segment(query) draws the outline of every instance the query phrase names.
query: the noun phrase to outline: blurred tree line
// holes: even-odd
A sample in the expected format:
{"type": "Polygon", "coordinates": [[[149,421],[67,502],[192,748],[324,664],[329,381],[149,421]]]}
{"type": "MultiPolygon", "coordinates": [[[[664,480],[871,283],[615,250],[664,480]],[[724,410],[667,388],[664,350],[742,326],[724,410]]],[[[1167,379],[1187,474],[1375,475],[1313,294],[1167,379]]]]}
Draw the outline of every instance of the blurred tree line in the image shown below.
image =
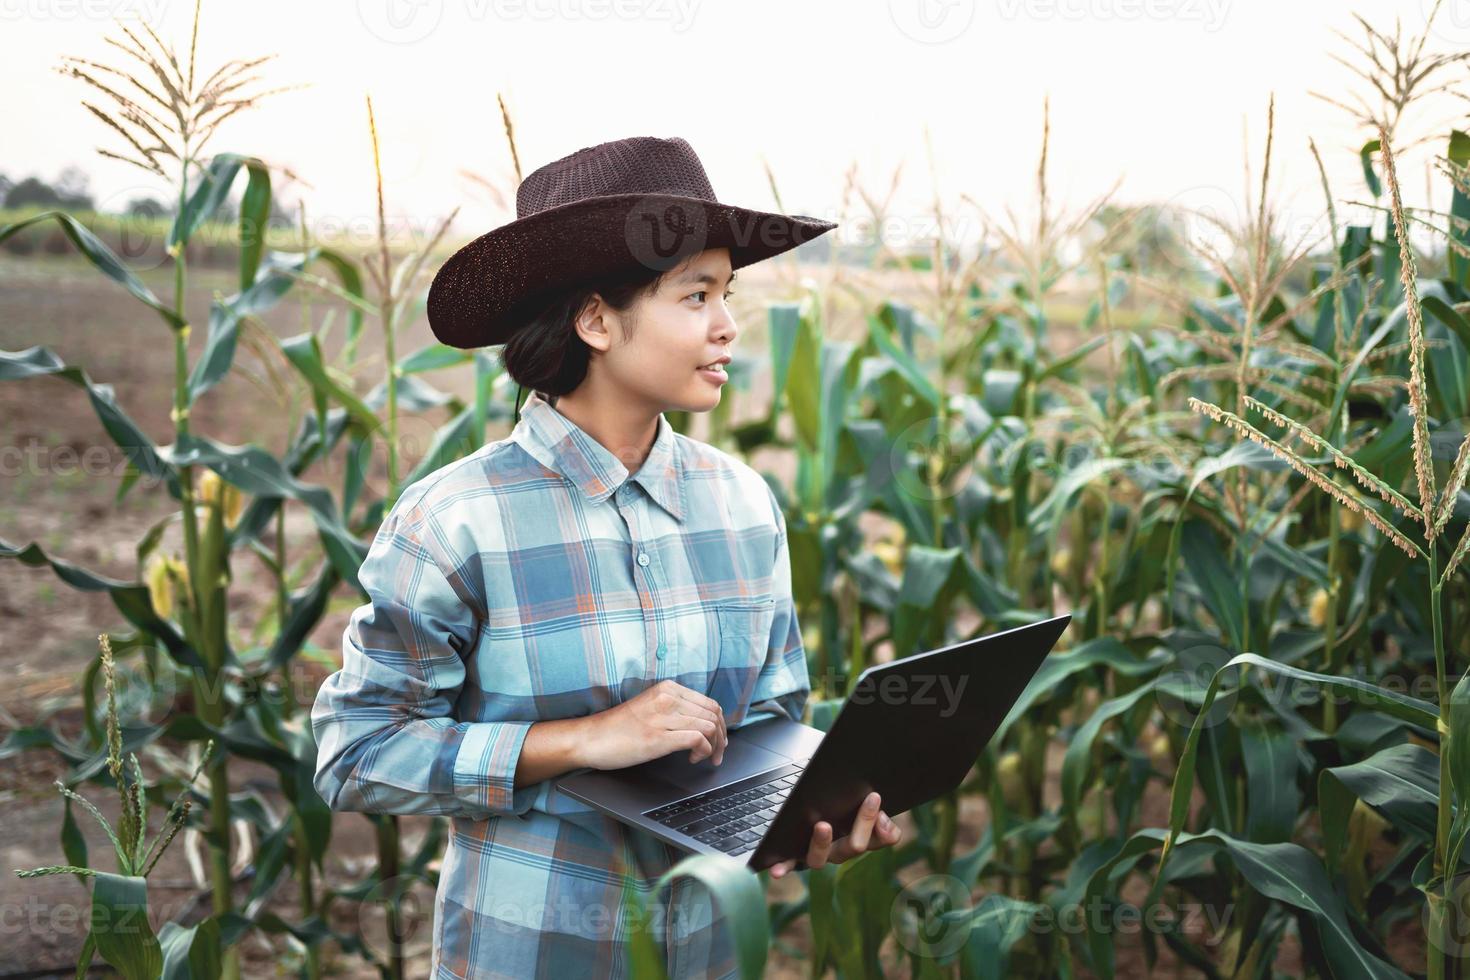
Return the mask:
{"type": "MultiPolygon", "coordinates": [[[[0,209],[57,209],[73,212],[97,211],[96,201],[90,190],[90,176],[83,170],[75,165],[64,167],[52,182],[35,175],[14,179],[0,171],[0,209]]],[[[140,193],[127,199],[125,204],[114,212],[122,215],[149,218],[173,217],[177,204],[161,197],[140,193]]],[[[215,220],[231,224],[238,218],[239,195],[233,195],[223,203],[215,213],[215,220]]],[[[288,225],[292,223],[291,215],[278,201],[272,200],[268,226],[288,225]]]]}

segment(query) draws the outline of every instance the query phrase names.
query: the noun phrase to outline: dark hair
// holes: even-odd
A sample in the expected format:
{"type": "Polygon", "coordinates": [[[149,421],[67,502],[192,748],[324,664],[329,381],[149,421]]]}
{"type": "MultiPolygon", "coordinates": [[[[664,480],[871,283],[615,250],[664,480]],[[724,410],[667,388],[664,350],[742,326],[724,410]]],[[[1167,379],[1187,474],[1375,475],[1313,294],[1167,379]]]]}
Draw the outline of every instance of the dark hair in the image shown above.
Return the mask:
{"type": "MultiPolygon", "coordinates": [[[[523,322],[502,349],[501,360],[507,372],[521,387],[541,392],[551,399],[572,391],[584,380],[592,351],[576,332],[575,321],[593,295],[599,295],[615,312],[627,314],[641,296],[656,291],[666,273],[645,269],[634,273],[583,283],[541,300],[539,306],[533,306],[523,322]]],[[[635,327],[632,320],[626,319],[628,333],[635,327]]]]}

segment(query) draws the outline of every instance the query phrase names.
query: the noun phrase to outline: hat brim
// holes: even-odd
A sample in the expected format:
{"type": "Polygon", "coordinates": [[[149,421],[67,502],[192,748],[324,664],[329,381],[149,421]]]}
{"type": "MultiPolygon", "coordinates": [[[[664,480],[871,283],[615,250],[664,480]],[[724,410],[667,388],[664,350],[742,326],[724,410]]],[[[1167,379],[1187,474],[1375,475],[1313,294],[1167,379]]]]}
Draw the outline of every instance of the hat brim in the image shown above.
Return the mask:
{"type": "Polygon", "coordinates": [[[576,201],[518,219],[484,234],[459,249],[437,271],[428,293],[427,312],[433,334],[445,345],[466,349],[502,344],[558,290],[590,280],[639,271],[665,271],[689,255],[717,247],[728,247],[733,270],[791,250],[837,227],[835,223],[803,215],[786,215],[671,194],[622,194],[576,201]]]}

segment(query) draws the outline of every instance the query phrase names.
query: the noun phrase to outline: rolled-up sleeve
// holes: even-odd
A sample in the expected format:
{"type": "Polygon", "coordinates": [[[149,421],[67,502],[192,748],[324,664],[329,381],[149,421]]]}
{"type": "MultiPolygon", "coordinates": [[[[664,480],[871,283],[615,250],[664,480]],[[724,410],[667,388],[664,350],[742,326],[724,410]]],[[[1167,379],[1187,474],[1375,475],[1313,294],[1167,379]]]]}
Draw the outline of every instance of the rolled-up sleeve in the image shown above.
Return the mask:
{"type": "Polygon", "coordinates": [[[437,543],[432,518],[411,507],[396,507],[385,520],[358,574],[369,601],[354,610],[342,638],[343,667],[328,677],[316,695],[310,718],[318,748],[314,786],[334,810],[407,814],[437,814],[477,818],[524,813],[532,804],[538,786],[514,788],[515,773],[530,721],[460,722],[453,714],[478,637],[483,598],[472,594],[452,555],[437,543]]]}
{"type": "Polygon", "coordinates": [[[778,501],[767,486],[778,534],[772,576],[774,612],[765,660],[757,677],[750,699],[751,709],[735,728],[783,713],[792,720],[801,722],[810,693],[810,682],[803,639],[797,616],[793,590],[790,553],[785,520],[778,501]]]}

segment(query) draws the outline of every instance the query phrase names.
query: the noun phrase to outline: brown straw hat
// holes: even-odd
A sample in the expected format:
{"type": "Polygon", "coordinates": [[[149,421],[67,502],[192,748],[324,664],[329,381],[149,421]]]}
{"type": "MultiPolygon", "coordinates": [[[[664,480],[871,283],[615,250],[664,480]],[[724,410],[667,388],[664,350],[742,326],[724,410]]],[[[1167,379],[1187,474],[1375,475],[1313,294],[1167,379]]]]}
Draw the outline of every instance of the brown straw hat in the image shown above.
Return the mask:
{"type": "Polygon", "coordinates": [[[454,253],[435,274],[428,296],[427,312],[433,334],[445,345],[465,349],[502,344],[560,289],[600,277],[643,269],[667,271],[689,256],[710,248],[728,247],[734,269],[783,253],[838,226],[813,217],[755,210],[718,202],[696,153],[683,138],[632,137],[584,148],[531,172],[517,190],[517,219],[478,237],[454,253]]]}

